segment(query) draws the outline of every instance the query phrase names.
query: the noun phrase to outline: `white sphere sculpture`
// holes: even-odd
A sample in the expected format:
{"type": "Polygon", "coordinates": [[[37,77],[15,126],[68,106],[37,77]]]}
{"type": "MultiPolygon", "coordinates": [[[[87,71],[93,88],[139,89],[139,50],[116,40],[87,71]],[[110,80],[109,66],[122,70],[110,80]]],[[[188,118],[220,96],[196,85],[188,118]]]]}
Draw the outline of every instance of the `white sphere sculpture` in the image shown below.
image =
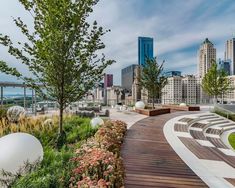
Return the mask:
{"type": "Polygon", "coordinates": [[[186,104],[184,103],[180,103],[179,106],[186,106],[186,104]]]}
{"type": "Polygon", "coordinates": [[[135,108],[138,109],[144,109],[145,107],[145,105],[143,101],[137,101],[135,105],[135,108]]]}
{"type": "Polygon", "coordinates": [[[103,125],[104,123],[103,119],[100,118],[100,117],[96,117],[91,120],[91,125],[93,128],[100,125],[103,125]]]}
{"type": "MultiPolygon", "coordinates": [[[[42,161],[43,157],[43,148],[41,144],[38,139],[31,135],[26,133],[14,133],[1,137],[0,140],[0,171],[3,170],[8,172],[15,173],[27,162],[31,163],[31,164],[38,160],[42,161]]],[[[0,177],[1,179],[1,175],[0,173],[0,177]]]]}
{"type": "Polygon", "coordinates": [[[20,106],[12,106],[14,107],[10,107],[7,111],[7,119],[8,117],[9,121],[16,122],[20,120],[22,118],[24,118],[26,113],[24,108],[20,106]]]}

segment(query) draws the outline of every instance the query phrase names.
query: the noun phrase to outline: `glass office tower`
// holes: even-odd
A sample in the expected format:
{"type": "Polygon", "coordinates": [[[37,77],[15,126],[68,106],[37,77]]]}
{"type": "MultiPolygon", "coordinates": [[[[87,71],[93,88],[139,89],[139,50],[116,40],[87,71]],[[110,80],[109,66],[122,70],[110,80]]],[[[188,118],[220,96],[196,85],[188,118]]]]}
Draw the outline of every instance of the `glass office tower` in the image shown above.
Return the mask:
{"type": "Polygon", "coordinates": [[[147,58],[153,59],[152,58],[154,57],[153,50],[154,46],[153,48],[153,38],[145,37],[138,37],[138,63],[140,66],[144,66],[147,58]]]}

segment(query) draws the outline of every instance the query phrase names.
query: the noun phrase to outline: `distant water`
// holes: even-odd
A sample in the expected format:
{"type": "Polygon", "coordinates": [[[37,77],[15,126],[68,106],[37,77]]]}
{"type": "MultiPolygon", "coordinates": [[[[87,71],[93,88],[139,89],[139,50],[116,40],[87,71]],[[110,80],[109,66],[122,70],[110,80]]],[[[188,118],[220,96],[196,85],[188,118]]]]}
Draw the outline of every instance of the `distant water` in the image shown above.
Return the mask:
{"type": "MultiPolygon", "coordinates": [[[[8,88],[4,88],[3,93],[4,98],[15,98],[22,97],[24,96],[24,92],[23,88],[14,88],[6,87],[8,88]]],[[[32,96],[32,90],[28,89],[26,91],[26,96],[30,96],[28,97],[32,96]]]]}

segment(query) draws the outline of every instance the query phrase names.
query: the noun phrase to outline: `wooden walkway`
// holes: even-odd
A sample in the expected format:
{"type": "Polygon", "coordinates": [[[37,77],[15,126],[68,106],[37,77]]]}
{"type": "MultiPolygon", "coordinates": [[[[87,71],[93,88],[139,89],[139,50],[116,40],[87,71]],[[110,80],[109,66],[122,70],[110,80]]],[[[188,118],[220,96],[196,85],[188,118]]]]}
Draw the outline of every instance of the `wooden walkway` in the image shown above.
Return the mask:
{"type": "Polygon", "coordinates": [[[124,160],[125,172],[126,170],[125,187],[128,188],[136,188],[159,187],[163,188],[166,187],[178,187],[182,188],[189,187],[207,187],[207,185],[184,163],[178,156],[167,142],[165,138],[163,133],[163,129],[165,122],[174,117],[185,114],[185,112],[175,112],[175,113],[146,118],[136,123],[127,131],[127,135],[124,142],[122,150],[122,156],[124,160]]]}

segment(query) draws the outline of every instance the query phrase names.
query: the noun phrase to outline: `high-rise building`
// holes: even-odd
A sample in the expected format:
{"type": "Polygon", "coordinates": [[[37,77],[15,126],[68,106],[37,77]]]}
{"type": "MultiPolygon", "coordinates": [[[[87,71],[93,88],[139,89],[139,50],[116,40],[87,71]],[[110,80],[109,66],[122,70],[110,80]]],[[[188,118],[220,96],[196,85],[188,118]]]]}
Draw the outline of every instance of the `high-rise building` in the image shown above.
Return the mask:
{"type": "Polygon", "coordinates": [[[132,85],[134,82],[135,77],[135,73],[136,71],[134,70],[138,68],[138,65],[132,64],[134,65],[131,65],[127,67],[122,69],[121,74],[121,84],[123,88],[129,91],[133,90],[132,89],[132,85]]]}
{"type": "Polygon", "coordinates": [[[188,75],[182,78],[184,79],[182,79],[183,85],[183,102],[187,104],[196,104],[197,102],[197,80],[195,76],[193,75],[188,75]]]}
{"type": "Polygon", "coordinates": [[[140,69],[139,67],[135,69],[135,73],[133,74],[135,74],[134,81],[132,85],[132,93],[131,91],[132,95],[132,99],[134,102],[134,103],[139,100],[141,100],[141,89],[139,81],[140,77],[140,69]]]}
{"type": "Polygon", "coordinates": [[[231,63],[231,75],[235,75],[235,38],[231,38],[233,39],[227,40],[225,47],[225,61],[230,61],[231,63]]]}
{"type": "Polygon", "coordinates": [[[212,64],[212,60],[216,61],[216,49],[215,49],[213,44],[207,37],[204,42],[201,44],[198,55],[199,57],[199,65],[198,63],[199,69],[199,77],[202,79],[208,71],[210,68],[212,64]]]}
{"type": "Polygon", "coordinates": [[[228,78],[230,81],[230,86],[231,90],[230,90],[221,97],[223,97],[223,101],[226,101],[228,103],[233,103],[234,105],[235,101],[235,88],[234,90],[235,86],[235,75],[230,75],[232,76],[228,76],[228,78]]]}
{"type": "Polygon", "coordinates": [[[202,103],[201,96],[202,92],[201,83],[201,79],[197,77],[196,80],[196,97],[197,95],[196,100],[196,104],[198,104],[202,103]]]}
{"type": "Polygon", "coordinates": [[[229,60],[224,60],[224,61],[220,59],[219,60],[219,68],[220,70],[224,70],[227,74],[229,76],[231,72],[231,68],[230,67],[231,61],[229,60]]]}
{"type": "Polygon", "coordinates": [[[167,85],[163,88],[162,93],[162,103],[165,104],[178,104],[182,103],[191,104],[196,104],[200,103],[200,90],[198,91],[199,86],[200,88],[200,83],[198,78],[196,76],[192,75],[188,75],[184,76],[177,76],[167,77],[168,81],[167,85]]]}
{"type": "Polygon", "coordinates": [[[165,77],[181,76],[181,71],[168,71],[163,74],[165,77]]]}
{"type": "Polygon", "coordinates": [[[138,63],[140,66],[144,66],[146,62],[146,58],[148,58],[152,59],[154,57],[153,48],[154,50],[153,38],[145,37],[138,37],[138,63]]]}
{"type": "Polygon", "coordinates": [[[104,88],[111,87],[113,86],[113,74],[105,74],[104,79],[104,88]]]}
{"type": "Polygon", "coordinates": [[[178,104],[182,102],[182,93],[183,89],[182,78],[181,76],[174,76],[172,77],[168,77],[168,82],[165,86],[162,91],[162,103],[165,104],[178,104]]]}

